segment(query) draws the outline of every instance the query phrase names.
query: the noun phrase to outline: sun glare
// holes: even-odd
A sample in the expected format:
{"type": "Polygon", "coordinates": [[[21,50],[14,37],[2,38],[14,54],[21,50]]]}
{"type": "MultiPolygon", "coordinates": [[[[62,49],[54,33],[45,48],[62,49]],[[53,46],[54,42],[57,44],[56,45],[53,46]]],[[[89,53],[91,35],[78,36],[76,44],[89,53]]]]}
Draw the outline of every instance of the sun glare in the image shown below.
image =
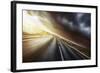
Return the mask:
{"type": "MultiPolygon", "coordinates": [[[[23,31],[31,34],[42,33],[44,34],[46,32],[52,32],[50,30],[45,27],[43,22],[40,20],[42,18],[40,17],[36,14],[37,15],[33,14],[35,15],[30,15],[25,11],[23,11],[23,31]]],[[[43,21],[43,18],[42,19],[43,21]]]]}

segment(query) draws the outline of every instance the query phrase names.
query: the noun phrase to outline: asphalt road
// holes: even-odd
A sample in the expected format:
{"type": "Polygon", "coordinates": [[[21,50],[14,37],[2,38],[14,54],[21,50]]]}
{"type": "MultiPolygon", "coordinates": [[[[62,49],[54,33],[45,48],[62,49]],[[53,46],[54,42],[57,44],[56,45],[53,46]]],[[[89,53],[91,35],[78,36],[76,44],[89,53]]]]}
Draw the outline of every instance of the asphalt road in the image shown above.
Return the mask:
{"type": "MultiPolygon", "coordinates": [[[[74,60],[78,60],[89,59],[90,57],[83,51],[78,50],[81,48],[75,48],[77,47],[73,46],[66,41],[63,40],[54,36],[49,35],[43,36],[39,36],[41,37],[37,36],[33,37],[30,35],[26,35],[28,36],[24,36],[23,43],[23,62],[43,62],[47,61],[45,62],[50,61],[61,61],[74,60]]],[[[85,50],[87,50],[86,48],[85,50]]]]}

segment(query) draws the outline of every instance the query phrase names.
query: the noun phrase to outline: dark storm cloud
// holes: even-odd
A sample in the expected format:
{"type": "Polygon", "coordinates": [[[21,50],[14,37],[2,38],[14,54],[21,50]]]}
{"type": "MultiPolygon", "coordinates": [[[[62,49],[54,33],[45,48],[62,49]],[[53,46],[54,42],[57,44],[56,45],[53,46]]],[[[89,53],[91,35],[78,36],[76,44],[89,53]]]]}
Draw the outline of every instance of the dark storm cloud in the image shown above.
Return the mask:
{"type": "Polygon", "coordinates": [[[77,13],[73,12],[75,13],[69,12],[51,12],[51,14],[55,20],[59,23],[64,26],[65,29],[69,28],[70,30],[74,30],[75,31],[76,30],[82,34],[87,37],[90,37],[91,32],[90,28],[91,30],[90,26],[91,28],[91,15],[88,13],[77,13]]]}
{"type": "MultiPolygon", "coordinates": [[[[82,34],[83,33],[85,36],[89,37],[91,34],[91,27],[90,29],[91,25],[91,19],[90,14],[86,13],[82,13],[82,14],[78,20],[77,22],[79,27],[78,28],[82,34]]],[[[78,18],[77,16],[76,18],[78,18]]],[[[78,17],[78,14],[77,15],[78,17]]]]}

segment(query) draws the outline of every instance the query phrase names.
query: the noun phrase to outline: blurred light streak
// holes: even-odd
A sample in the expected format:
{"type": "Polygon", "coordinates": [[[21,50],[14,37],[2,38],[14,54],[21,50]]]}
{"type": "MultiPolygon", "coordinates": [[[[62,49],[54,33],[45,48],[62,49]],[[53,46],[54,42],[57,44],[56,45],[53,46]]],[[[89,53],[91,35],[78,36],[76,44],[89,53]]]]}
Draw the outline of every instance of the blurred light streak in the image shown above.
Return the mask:
{"type": "Polygon", "coordinates": [[[39,11],[41,12],[36,11],[38,12],[34,11],[36,12],[32,11],[31,13],[31,17],[29,14],[26,13],[29,11],[22,11],[25,13],[23,15],[25,16],[23,18],[25,19],[23,19],[25,23],[24,22],[23,29],[25,31],[31,33],[37,33],[43,31],[47,32],[60,38],[66,41],[74,44],[81,47],[86,48],[86,47],[80,44],[75,42],[76,41],[69,40],[66,38],[62,36],[62,33],[60,34],[57,33],[62,31],[58,29],[62,29],[60,26],[56,25],[56,21],[55,23],[47,12],[43,12],[39,11]],[[41,14],[43,16],[38,16],[41,14]],[[24,27],[24,26],[26,26],[26,30],[24,27]],[[52,19],[52,23],[51,21],[52,19]],[[55,24],[55,28],[54,26],[55,24]],[[31,28],[28,28],[29,27],[31,28]]]}

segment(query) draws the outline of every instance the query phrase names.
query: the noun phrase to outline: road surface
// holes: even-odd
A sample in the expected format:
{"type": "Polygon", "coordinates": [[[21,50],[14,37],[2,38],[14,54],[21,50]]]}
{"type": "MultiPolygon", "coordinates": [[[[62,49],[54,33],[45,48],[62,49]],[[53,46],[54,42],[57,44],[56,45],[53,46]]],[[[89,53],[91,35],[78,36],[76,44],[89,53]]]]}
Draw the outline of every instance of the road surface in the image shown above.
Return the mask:
{"type": "Polygon", "coordinates": [[[65,41],[52,35],[39,36],[25,35],[23,41],[23,62],[43,62],[47,61],[45,62],[50,61],[62,61],[73,60],[77,60],[90,59],[90,57],[85,51],[89,50],[87,49],[86,48],[84,52],[84,47],[83,49],[77,46],[73,46],[72,44],[67,41],[65,41]]]}

